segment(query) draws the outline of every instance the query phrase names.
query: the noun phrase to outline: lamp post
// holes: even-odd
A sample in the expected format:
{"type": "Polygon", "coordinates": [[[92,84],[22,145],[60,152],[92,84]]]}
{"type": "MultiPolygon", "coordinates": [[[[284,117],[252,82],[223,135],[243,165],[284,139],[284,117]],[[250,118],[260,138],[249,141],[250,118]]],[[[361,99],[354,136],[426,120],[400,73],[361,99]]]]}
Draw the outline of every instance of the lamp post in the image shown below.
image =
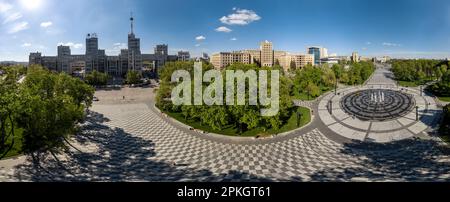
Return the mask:
{"type": "Polygon", "coordinates": [[[423,86],[421,84],[420,89],[420,96],[423,96],[423,86]]]}
{"type": "Polygon", "coordinates": [[[336,78],[335,81],[336,79],[335,84],[335,95],[337,95],[337,90],[338,80],[336,78]]]}
{"type": "Polygon", "coordinates": [[[333,114],[332,109],[332,102],[330,99],[329,104],[329,113],[332,114],[333,114]]]}
{"type": "Polygon", "coordinates": [[[296,111],[297,115],[297,127],[299,127],[300,126],[301,114],[297,109],[297,113],[296,111]]]}
{"type": "Polygon", "coordinates": [[[419,121],[419,106],[416,106],[416,121],[419,121]]]}

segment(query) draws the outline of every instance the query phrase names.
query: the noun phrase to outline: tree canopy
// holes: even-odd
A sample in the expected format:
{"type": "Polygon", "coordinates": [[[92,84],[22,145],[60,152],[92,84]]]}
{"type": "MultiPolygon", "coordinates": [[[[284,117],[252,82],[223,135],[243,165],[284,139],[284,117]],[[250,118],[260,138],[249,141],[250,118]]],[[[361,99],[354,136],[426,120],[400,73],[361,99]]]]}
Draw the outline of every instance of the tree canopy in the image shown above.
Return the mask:
{"type": "MultiPolygon", "coordinates": [[[[10,125],[13,125],[11,131],[15,128],[20,128],[23,130],[22,139],[23,137],[22,149],[24,152],[31,153],[38,151],[58,151],[59,148],[64,147],[65,138],[69,135],[74,133],[76,128],[76,124],[84,119],[85,109],[91,105],[94,92],[93,88],[79,79],[75,78],[63,73],[59,74],[52,73],[45,69],[39,66],[30,66],[26,72],[24,82],[18,83],[18,75],[13,72],[7,72],[7,79],[1,80],[0,91],[0,121],[2,126],[6,123],[5,118],[7,118],[10,125]]],[[[2,139],[6,137],[3,128],[1,134],[2,139]]],[[[0,145],[2,148],[6,145],[0,145]]]]}

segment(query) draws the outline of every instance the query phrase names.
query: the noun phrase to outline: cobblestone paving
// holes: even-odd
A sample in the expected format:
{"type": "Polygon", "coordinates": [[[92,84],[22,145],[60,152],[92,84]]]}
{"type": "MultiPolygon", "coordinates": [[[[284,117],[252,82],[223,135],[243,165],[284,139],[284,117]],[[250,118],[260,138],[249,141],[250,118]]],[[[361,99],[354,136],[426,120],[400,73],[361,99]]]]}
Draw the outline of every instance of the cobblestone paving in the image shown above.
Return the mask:
{"type": "MultiPolygon", "coordinates": [[[[260,140],[232,143],[221,138],[209,138],[191,131],[181,129],[154,110],[148,98],[153,96],[152,89],[124,89],[120,91],[102,91],[96,93],[102,101],[94,105],[88,121],[81,126],[81,134],[74,136],[71,140],[72,147],[67,151],[56,155],[45,154],[0,161],[0,181],[450,181],[450,159],[433,140],[410,139],[382,144],[352,141],[334,141],[330,139],[338,136],[323,125],[317,119],[304,129],[290,135],[265,141],[260,140]]],[[[376,83],[388,83],[381,73],[370,79],[376,83]]],[[[305,102],[298,105],[314,108],[314,102],[305,102]]]]}
{"type": "Polygon", "coordinates": [[[319,130],[315,129],[305,134],[298,134],[295,138],[267,144],[255,142],[254,144],[232,144],[208,140],[179,130],[144,104],[130,104],[128,105],[98,105],[93,107],[95,114],[83,126],[83,133],[72,140],[73,144],[79,151],[72,148],[67,154],[58,155],[59,162],[53,156],[45,156],[40,166],[32,164],[30,160],[9,169],[0,169],[0,181],[385,181],[389,180],[402,181],[449,181],[449,159],[438,150],[433,142],[418,140],[411,140],[394,143],[390,145],[375,145],[355,143],[340,144],[332,141],[323,135],[319,130]]]}

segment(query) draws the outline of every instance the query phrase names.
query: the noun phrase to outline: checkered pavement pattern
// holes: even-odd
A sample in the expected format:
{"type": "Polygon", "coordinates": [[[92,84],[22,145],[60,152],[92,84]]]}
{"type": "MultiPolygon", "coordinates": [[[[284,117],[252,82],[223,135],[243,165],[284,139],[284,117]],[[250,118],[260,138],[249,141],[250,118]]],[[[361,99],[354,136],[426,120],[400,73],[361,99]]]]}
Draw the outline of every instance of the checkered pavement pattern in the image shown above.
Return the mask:
{"type": "Polygon", "coordinates": [[[283,181],[450,181],[450,160],[433,142],[412,140],[388,146],[352,143],[342,144],[328,139],[318,128],[302,134],[296,134],[293,138],[267,143],[262,142],[235,144],[210,139],[176,128],[172,122],[161,116],[145,104],[128,104],[126,105],[95,105],[92,109],[93,113],[87,122],[81,125],[81,134],[74,136],[71,141],[72,147],[67,151],[54,157],[50,155],[42,155],[38,166],[29,159],[9,169],[0,169],[0,181],[129,181],[133,182],[150,181],[180,181],[237,182],[250,181],[254,182],[283,181]]]}

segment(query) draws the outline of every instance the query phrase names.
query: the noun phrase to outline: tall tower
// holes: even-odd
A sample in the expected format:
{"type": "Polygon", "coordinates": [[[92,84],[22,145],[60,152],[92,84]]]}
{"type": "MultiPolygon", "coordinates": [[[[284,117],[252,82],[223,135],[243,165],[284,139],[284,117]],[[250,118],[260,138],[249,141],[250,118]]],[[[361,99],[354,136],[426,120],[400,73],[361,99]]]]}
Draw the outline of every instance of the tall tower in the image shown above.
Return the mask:
{"type": "Polygon", "coordinates": [[[136,38],[134,32],[134,18],[132,12],[131,14],[130,21],[131,29],[129,34],[128,35],[128,70],[130,70],[141,71],[142,67],[142,59],[140,47],[140,38],[136,38]]]}
{"type": "Polygon", "coordinates": [[[85,56],[86,72],[90,72],[94,70],[99,71],[100,69],[99,70],[98,51],[99,53],[98,46],[98,38],[96,33],[88,33],[86,37],[86,49],[85,56]]]}
{"type": "Polygon", "coordinates": [[[274,57],[273,44],[270,42],[266,40],[267,41],[261,42],[260,46],[261,56],[261,66],[268,67],[272,67],[274,63],[274,57]]]}
{"type": "Polygon", "coordinates": [[[131,23],[131,30],[130,34],[134,34],[134,19],[132,11],[131,13],[130,21],[131,23]]]}

